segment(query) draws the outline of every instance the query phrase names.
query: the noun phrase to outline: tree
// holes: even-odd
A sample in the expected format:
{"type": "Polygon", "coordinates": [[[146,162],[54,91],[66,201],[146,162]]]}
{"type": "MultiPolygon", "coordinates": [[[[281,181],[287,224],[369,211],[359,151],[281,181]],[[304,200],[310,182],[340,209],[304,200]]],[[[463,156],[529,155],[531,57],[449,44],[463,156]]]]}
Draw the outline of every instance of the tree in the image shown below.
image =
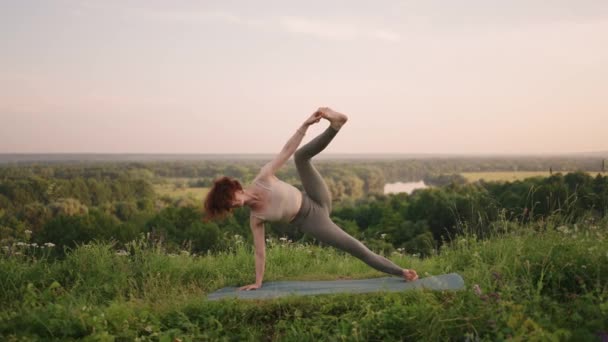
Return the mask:
{"type": "Polygon", "coordinates": [[[116,215],[120,220],[125,221],[126,221],[133,217],[137,212],[138,211],[137,204],[133,202],[121,201],[122,202],[117,202],[115,205],[115,211],[116,215]]]}
{"type": "Polygon", "coordinates": [[[72,198],[61,198],[56,201],[48,205],[54,216],[62,215],[69,216],[82,215],[88,213],[88,207],[82,204],[79,200],[72,198]]]}
{"type": "Polygon", "coordinates": [[[200,221],[196,221],[186,228],[185,235],[185,240],[189,241],[191,245],[192,251],[199,253],[207,251],[215,247],[218,243],[220,236],[220,231],[218,226],[214,223],[204,223],[200,221]]]}

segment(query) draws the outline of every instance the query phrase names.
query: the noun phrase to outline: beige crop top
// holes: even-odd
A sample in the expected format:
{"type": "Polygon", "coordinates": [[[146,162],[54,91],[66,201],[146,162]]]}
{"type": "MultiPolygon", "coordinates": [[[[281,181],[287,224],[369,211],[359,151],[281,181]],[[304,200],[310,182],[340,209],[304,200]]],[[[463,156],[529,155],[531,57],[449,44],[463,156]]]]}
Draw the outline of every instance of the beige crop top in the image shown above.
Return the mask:
{"type": "Polygon", "coordinates": [[[251,211],[251,215],[265,221],[274,222],[274,221],[285,222],[290,222],[298,212],[301,205],[302,199],[300,190],[289,184],[275,177],[265,180],[257,179],[252,183],[266,190],[265,192],[267,197],[263,199],[266,203],[265,207],[263,212],[257,212],[251,211]]]}

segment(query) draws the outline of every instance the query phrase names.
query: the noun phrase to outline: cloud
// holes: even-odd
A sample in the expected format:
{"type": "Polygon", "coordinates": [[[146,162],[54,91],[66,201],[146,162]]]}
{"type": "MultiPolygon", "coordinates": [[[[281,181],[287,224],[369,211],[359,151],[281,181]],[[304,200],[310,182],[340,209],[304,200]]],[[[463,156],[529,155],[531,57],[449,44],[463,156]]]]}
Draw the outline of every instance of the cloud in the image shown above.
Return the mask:
{"type": "Polygon", "coordinates": [[[217,10],[152,10],[144,8],[132,8],[127,10],[127,14],[131,16],[137,16],[143,19],[158,21],[166,21],[180,23],[195,24],[210,21],[217,21],[232,24],[238,24],[242,22],[242,18],[239,16],[229,12],[217,10]]]}
{"type": "Polygon", "coordinates": [[[326,23],[298,17],[285,16],[280,18],[280,23],[284,29],[291,33],[311,35],[321,38],[335,40],[351,40],[356,38],[359,33],[357,29],[353,26],[349,25],[330,23],[326,23]]]}
{"type": "Polygon", "coordinates": [[[318,38],[332,40],[340,40],[345,41],[366,38],[391,42],[398,42],[401,38],[399,34],[390,30],[367,27],[356,25],[350,23],[336,22],[330,22],[310,19],[301,17],[289,16],[282,16],[279,21],[282,28],[291,33],[313,36],[318,38]]]}
{"type": "Polygon", "coordinates": [[[401,38],[399,34],[395,32],[381,29],[377,29],[370,32],[369,31],[369,35],[371,38],[375,38],[381,40],[391,42],[398,42],[401,38]]]}
{"type": "Polygon", "coordinates": [[[232,24],[239,24],[243,22],[243,18],[233,13],[219,9],[189,8],[161,7],[128,5],[122,2],[111,1],[99,2],[91,1],[93,2],[75,2],[74,7],[67,10],[73,15],[81,15],[86,12],[91,13],[100,12],[114,15],[118,14],[130,20],[140,20],[156,22],[165,22],[189,24],[196,24],[213,21],[222,22],[232,24]]]}
{"type": "Polygon", "coordinates": [[[194,25],[212,22],[230,25],[237,25],[256,29],[279,30],[286,31],[293,34],[312,36],[321,39],[343,41],[349,41],[365,39],[395,43],[401,41],[401,35],[394,31],[381,27],[376,27],[363,24],[368,18],[351,19],[341,18],[320,20],[301,16],[289,16],[251,17],[243,16],[228,10],[208,8],[183,8],[151,6],[130,6],[123,3],[114,1],[94,2],[85,2],[75,3],[75,7],[71,10],[73,15],[80,15],[84,12],[102,12],[121,15],[130,21],[142,21],[165,23],[194,25]]]}

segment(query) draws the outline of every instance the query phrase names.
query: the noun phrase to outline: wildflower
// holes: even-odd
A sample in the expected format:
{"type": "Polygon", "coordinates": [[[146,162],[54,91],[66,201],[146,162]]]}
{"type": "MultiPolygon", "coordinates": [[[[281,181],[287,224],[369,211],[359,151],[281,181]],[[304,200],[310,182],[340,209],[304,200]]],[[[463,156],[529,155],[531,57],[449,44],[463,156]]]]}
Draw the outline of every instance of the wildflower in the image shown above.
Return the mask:
{"type": "Polygon", "coordinates": [[[288,239],[286,237],[282,237],[278,240],[282,241],[286,241],[288,239]]]}
{"type": "Polygon", "coordinates": [[[55,247],[55,244],[51,242],[48,242],[43,245],[49,248],[55,247]]]}
{"type": "Polygon", "coordinates": [[[116,252],[116,255],[123,256],[129,255],[128,254],[128,252],[124,250],[120,250],[116,252]]]}
{"type": "Polygon", "coordinates": [[[36,248],[38,248],[39,247],[37,243],[31,243],[30,246],[36,248]]]}
{"type": "Polygon", "coordinates": [[[180,254],[184,256],[189,256],[190,254],[191,253],[185,250],[181,250],[183,251],[180,251],[180,254]]]}
{"type": "Polygon", "coordinates": [[[480,296],[482,293],[482,291],[479,285],[477,284],[476,283],[473,287],[473,291],[474,291],[476,295],[480,296]]]}
{"type": "Polygon", "coordinates": [[[238,234],[235,234],[234,237],[234,239],[238,240],[242,237],[238,234]]]}
{"type": "Polygon", "coordinates": [[[385,238],[387,234],[384,233],[380,235],[382,239],[386,239],[385,238]]]}
{"type": "Polygon", "coordinates": [[[28,229],[29,230],[25,230],[25,234],[27,235],[31,235],[32,233],[32,231],[28,229]]]}
{"type": "Polygon", "coordinates": [[[294,242],[290,239],[286,242],[290,243],[294,242]]]}
{"type": "Polygon", "coordinates": [[[266,242],[270,243],[272,241],[268,238],[267,237],[266,242]]]}
{"type": "Polygon", "coordinates": [[[27,244],[23,242],[20,241],[15,244],[15,245],[20,247],[22,246],[26,246],[27,244]]]}

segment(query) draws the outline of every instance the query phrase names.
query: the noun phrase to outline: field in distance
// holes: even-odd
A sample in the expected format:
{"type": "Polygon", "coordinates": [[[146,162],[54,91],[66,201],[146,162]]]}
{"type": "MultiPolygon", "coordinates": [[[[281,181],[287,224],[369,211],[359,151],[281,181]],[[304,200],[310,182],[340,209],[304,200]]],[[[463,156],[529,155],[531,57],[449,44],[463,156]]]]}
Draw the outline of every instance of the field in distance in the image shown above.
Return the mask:
{"type": "Polygon", "coordinates": [[[154,187],[155,192],[160,196],[167,196],[175,199],[180,198],[192,198],[196,200],[203,200],[209,191],[209,187],[190,187],[188,182],[196,179],[192,178],[170,178],[168,177],[163,179],[163,182],[155,182],[154,187]]]}
{"type": "MultiPolygon", "coordinates": [[[[550,171],[496,171],[494,172],[464,172],[460,174],[466,178],[468,182],[474,182],[483,179],[486,181],[501,181],[499,182],[522,180],[527,178],[536,177],[550,177],[550,171]]],[[[597,175],[600,172],[595,171],[591,172],[586,172],[593,177],[597,175]]],[[[554,174],[558,173],[566,174],[573,171],[553,171],[554,174]]]]}

